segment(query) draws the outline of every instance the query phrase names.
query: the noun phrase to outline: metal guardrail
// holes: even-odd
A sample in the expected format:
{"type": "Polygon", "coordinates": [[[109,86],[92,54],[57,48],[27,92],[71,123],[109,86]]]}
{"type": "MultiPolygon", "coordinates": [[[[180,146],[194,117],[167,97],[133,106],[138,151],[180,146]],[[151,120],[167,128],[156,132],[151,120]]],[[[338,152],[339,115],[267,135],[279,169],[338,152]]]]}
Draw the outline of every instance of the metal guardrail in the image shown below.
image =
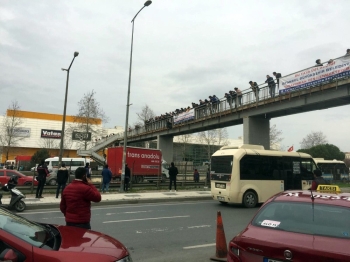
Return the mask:
{"type": "MultiPolygon", "coordinates": [[[[169,182],[156,182],[156,181],[152,183],[147,182],[139,183],[138,184],[132,183],[130,184],[130,188],[136,188],[140,189],[142,188],[149,189],[153,189],[168,188],[169,184],[169,182]]],[[[177,187],[200,187],[205,186],[205,182],[181,181],[177,181],[177,187]]],[[[36,186],[33,187],[29,186],[17,186],[16,188],[25,194],[32,194],[36,192],[36,186]]],[[[49,192],[50,193],[54,193],[56,190],[57,186],[55,186],[45,185],[43,192],[44,194],[49,192]]],[[[120,182],[111,182],[109,188],[113,191],[118,191],[120,187],[120,182]]],[[[93,185],[100,190],[101,188],[101,183],[95,182],[94,181],[93,185]]],[[[2,192],[3,195],[10,194],[7,192],[2,192]]]]}

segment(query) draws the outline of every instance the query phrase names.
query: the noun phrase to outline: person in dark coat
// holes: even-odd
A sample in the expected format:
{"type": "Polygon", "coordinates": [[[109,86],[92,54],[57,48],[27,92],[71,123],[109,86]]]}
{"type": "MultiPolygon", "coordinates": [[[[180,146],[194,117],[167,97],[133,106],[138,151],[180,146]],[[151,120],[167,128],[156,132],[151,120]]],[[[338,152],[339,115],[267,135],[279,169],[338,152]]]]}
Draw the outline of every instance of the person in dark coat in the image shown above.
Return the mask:
{"type": "Polygon", "coordinates": [[[176,177],[178,173],[178,171],[177,166],[176,168],[173,162],[171,162],[171,165],[169,169],[168,168],[169,172],[169,176],[170,180],[169,189],[171,192],[172,188],[172,183],[174,183],[174,188],[176,193],[176,177]]]}
{"type": "Polygon", "coordinates": [[[56,194],[56,198],[58,198],[61,187],[62,187],[62,193],[64,189],[68,180],[68,178],[69,174],[67,169],[65,163],[64,164],[63,162],[61,167],[57,172],[57,185],[56,194]]]}
{"type": "Polygon", "coordinates": [[[83,167],[78,167],[75,172],[75,178],[65,189],[62,193],[62,196],[60,204],[60,211],[64,214],[67,227],[68,226],[73,226],[87,229],[91,229],[90,221],[91,217],[91,202],[101,202],[101,195],[94,185],[89,182],[86,175],[86,169],[83,167]]]}
{"type": "Polygon", "coordinates": [[[86,170],[87,178],[91,180],[91,177],[92,171],[90,167],[89,163],[86,163],[85,168],[86,170]]]}
{"type": "Polygon", "coordinates": [[[266,75],[267,80],[264,82],[268,84],[269,89],[269,93],[271,97],[275,97],[275,89],[276,85],[274,79],[268,75],[266,75]]]}
{"type": "Polygon", "coordinates": [[[249,83],[253,92],[255,97],[256,97],[256,100],[258,103],[259,99],[259,87],[257,83],[252,81],[249,81],[249,83]]]}
{"type": "Polygon", "coordinates": [[[129,169],[127,162],[125,165],[125,174],[124,187],[124,191],[126,192],[128,191],[128,187],[130,182],[131,173],[130,175],[130,167],[129,169]]]}
{"type": "Polygon", "coordinates": [[[112,173],[109,169],[107,164],[106,164],[103,169],[101,174],[102,178],[102,192],[104,193],[106,193],[104,192],[109,193],[108,191],[109,189],[109,185],[112,178],[112,173]]]}
{"type": "Polygon", "coordinates": [[[198,184],[199,180],[199,173],[197,169],[195,169],[194,172],[193,177],[194,175],[193,179],[194,177],[194,182],[197,182],[198,184]]]}
{"type": "Polygon", "coordinates": [[[279,80],[282,76],[281,73],[279,73],[273,72],[273,74],[275,77],[277,81],[277,85],[279,89],[279,80]]]}
{"type": "Polygon", "coordinates": [[[38,172],[37,178],[38,184],[36,192],[36,198],[43,198],[42,194],[44,186],[46,182],[46,177],[48,176],[49,172],[44,160],[42,160],[40,164],[37,168],[37,174],[38,172]]]}

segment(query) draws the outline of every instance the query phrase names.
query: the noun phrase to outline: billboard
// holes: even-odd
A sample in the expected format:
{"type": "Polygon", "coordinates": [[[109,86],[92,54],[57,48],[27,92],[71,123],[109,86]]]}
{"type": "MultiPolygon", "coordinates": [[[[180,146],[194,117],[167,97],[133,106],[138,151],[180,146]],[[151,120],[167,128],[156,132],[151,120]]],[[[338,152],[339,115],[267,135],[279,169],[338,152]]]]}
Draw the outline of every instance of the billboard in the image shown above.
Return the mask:
{"type": "Polygon", "coordinates": [[[193,120],[195,116],[194,114],[194,110],[191,110],[188,112],[179,113],[178,115],[174,116],[174,125],[178,124],[191,120],[193,120]]]}
{"type": "Polygon", "coordinates": [[[91,132],[79,132],[73,131],[72,134],[72,140],[78,140],[91,141],[91,132]]]}
{"type": "Polygon", "coordinates": [[[59,139],[61,139],[61,130],[53,130],[41,129],[41,138],[59,139]]]}
{"type": "Polygon", "coordinates": [[[303,70],[285,77],[280,78],[280,88],[279,93],[282,94],[289,93],[289,92],[307,88],[330,81],[336,78],[341,77],[350,76],[350,56],[344,56],[322,66],[317,66],[303,70]]]}

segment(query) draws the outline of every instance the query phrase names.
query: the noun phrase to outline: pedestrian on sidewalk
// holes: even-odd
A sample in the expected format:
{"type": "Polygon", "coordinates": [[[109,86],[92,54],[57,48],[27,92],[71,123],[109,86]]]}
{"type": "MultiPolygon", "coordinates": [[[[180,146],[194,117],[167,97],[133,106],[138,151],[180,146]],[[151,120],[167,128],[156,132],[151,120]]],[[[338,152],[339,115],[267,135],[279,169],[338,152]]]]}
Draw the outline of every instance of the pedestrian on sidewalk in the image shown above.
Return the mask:
{"type": "Polygon", "coordinates": [[[64,189],[65,189],[69,174],[67,169],[65,163],[62,163],[61,167],[57,172],[57,185],[56,194],[56,198],[58,198],[60,191],[61,187],[62,189],[62,193],[64,189]]]}
{"type": "Polygon", "coordinates": [[[90,180],[91,180],[91,175],[92,173],[91,168],[89,164],[90,163],[86,163],[85,167],[86,171],[87,178],[90,180]]]}
{"type": "Polygon", "coordinates": [[[82,228],[91,229],[90,221],[91,217],[91,202],[101,202],[101,194],[91,182],[87,178],[86,169],[82,167],[78,167],[75,172],[75,178],[65,189],[62,193],[62,196],[60,204],[60,211],[64,214],[67,227],[68,226],[73,226],[82,228]]]}
{"type": "Polygon", "coordinates": [[[197,169],[194,170],[193,179],[195,183],[198,183],[199,181],[199,173],[197,169]]]}
{"type": "Polygon", "coordinates": [[[131,173],[130,175],[130,167],[129,169],[127,162],[125,165],[125,172],[124,187],[124,191],[126,192],[128,191],[128,187],[130,182],[131,173]]]}
{"type": "Polygon", "coordinates": [[[174,188],[176,193],[176,177],[178,173],[178,170],[176,166],[175,168],[174,162],[171,162],[171,167],[167,170],[169,170],[169,174],[170,180],[169,189],[171,192],[172,188],[172,183],[174,183],[174,188]]]}
{"type": "Polygon", "coordinates": [[[104,193],[110,193],[108,192],[109,188],[109,185],[112,178],[112,173],[109,169],[107,164],[106,164],[103,169],[101,175],[103,179],[102,182],[102,190],[100,190],[104,193]]]}
{"type": "Polygon", "coordinates": [[[49,172],[47,167],[45,163],[45,160],[42,160],[40,164],[37,168],[37,174],[38,172],[37,178],[38,184],[36,192],[36,198],[43,198],[42,194],[44,186],[46,182],[46,177],[48,176],[49,172]]]}

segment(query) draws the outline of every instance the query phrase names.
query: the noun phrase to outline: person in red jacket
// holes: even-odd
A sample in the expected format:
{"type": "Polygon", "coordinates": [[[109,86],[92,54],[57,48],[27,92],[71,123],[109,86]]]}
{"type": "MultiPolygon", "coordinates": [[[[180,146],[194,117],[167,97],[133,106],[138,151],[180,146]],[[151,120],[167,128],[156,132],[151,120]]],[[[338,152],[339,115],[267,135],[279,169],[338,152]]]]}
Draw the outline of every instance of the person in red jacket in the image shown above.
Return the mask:
{"type": "Polygon", "coordinates": [[[75,172],[75,178],[65,189],[62,194],[60,205],[60,211],[64,214],[67,226],[73,226],[82,228],[91,229],[90,221],[91,217],[91,202],[101,202],[101,195],[94,185],[93,186],[87,178],[86,169],[82,167],[78,167],[75,172]]]}

